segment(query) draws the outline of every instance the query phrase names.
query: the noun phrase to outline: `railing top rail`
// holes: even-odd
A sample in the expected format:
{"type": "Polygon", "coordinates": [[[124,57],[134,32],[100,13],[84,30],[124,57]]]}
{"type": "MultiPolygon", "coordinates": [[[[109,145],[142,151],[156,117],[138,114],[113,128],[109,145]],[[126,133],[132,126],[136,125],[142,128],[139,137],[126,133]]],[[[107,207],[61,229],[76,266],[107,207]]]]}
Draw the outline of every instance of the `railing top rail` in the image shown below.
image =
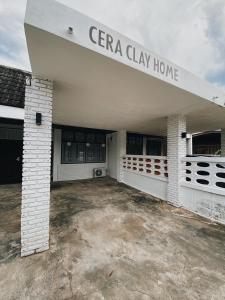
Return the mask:
{"type": "Polygon", "coordinates": [[[206,157],[200,156],[202,157],[184,157],[183,156],[182,161],[187,162],[203,162],[220,163],[225,163],[225,157],[206,157]]]}
{"type": "Polygon", "coordinates": [[[130,155],[127,154],[123,156],[126,157],[133,157],[144,158],[149,159],[147,158],[156,159],[163,159],[167,160],[167,156],[158,156],[144,155],[130,155]]]}

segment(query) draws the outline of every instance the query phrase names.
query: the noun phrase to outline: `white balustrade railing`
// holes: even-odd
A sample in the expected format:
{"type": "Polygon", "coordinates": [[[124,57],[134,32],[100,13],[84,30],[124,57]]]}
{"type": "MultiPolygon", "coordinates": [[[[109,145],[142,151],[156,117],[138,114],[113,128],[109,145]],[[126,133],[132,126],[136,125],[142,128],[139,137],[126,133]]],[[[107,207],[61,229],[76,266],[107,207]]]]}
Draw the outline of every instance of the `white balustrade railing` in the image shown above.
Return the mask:
{"type": "Polygon", "coordinates": [[[225,157],[186,157],[182,159],[183,165],[183,171],[184,176],[183,181],[188,184],[197,186],[223,190],[225,191],[225,157]]]}
{"type": "Polygon", "coordinates": [[[125,155],[122,159],[122,166],[123,170],[126,170],[130,172],[138,173],[138,174],[157,178],[167,180],[168,176],[167,157],[165,156],[152,156],[132,155],[125,155]]]}

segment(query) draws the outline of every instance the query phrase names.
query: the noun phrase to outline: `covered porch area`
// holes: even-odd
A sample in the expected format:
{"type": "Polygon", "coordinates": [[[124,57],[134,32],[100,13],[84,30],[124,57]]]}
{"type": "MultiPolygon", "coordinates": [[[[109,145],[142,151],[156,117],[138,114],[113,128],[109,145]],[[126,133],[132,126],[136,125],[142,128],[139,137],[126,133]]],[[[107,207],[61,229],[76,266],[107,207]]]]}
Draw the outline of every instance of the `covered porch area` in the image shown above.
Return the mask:
{"type": "MultiPolygon", "coordinates": [[[[60,4],[42,0],[38,2],[29,0],[26,16],[25,27],[33,74],[32,80],[28,84],[26,91],[24,129],[24,144],[21,235],[22,243],[22,257],[49,249],[50,176],[51,158],[53,156],[53,179],[60,182],[66,175],[68,180],[78,179],[81,174],[92,174],[85,163],[65,167],[62,157],[63,150],[56,152],[56,145],[62,145],[62,133],[59,126],[75,127],[105,131],[107,141],[100,144],[106,147],[106,158],[103,164],[109,175],[119,181],[179,207],[185,207],[192,211],[222,223],[225,221],[224,184],[224,158],[209,159],[203,158],[187,158],[187,144],[190,139],[189,133],[220,128],[225,128],[224,94],[216,88],[200,80],[190,73],[147,50],[143,47],[101,24],[83,15],[60,4]],[[164,156],[153,156],[144,154],[130,155],[127,151],[127,132],[163,137],[166,141],[167,151],[164,156]],[[58,127],[52,132],[52,124],[58,127]],[[54,14],[50,13],[54,5],[54,14]],[[131,59],[131,48],[133,55],[131,59]]],[[[65,145],[77,147],[75,139],[65,145]]],[[[85,150],[90,142],[85,140],[85,150]]]]}
{"type": "Polygon", "coordinates": [[[21,189],[20,185],[0,186],[0,290],[2,299],[23,299],[30,298],[42,300],[49,299],[160,299],[182,299],[186,300],[197,299],[223,299],[225,291],[225,230],[224,226],[216,224],[180,208],[176,208],[166,203],[110,178],[104,178],[82,180],[54,184],[51,189],[50,230],[50,250],[22,259],[20,257],[20,223],[21,189]]]}

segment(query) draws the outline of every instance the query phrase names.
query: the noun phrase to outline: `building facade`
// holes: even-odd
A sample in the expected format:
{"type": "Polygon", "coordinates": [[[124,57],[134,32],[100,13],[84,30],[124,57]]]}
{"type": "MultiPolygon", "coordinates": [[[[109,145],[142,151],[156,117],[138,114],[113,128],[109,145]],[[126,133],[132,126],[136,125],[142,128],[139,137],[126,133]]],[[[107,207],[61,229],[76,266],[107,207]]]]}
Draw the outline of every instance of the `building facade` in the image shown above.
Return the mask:
{"type": "MultiPolygon", "coordinates": [[[[112,141],[114,131],[61,125],[59,124],[52,124],[51,143],[52,147],[51,166],[51,178],[52,182],[81,179],[88,179],[95,176],[94,169],[101,169],[106,176],[109,171],[108,164],[109,159],[113,162],[114,153],[109,152],[109,146],[112,141]]],[[[30,82],[32,74],[28,72],[4,66],[0,66],[0,85],[2,92],[0,99],[1,116],[0,121],[1,165],[0,184],[13,183],[22,182],[22,167],[23,145],[24,109],[26,84],[30,82]]],[[[166,138],[161,136],[156,136],[138,133],[127,132],[127,146],[126,153],[130,155],[153,155],[157,156],[166,155],[166,138]]]]}
{"type": "Polygon", "coordinates": [[[21,255],[25,256],[49,249],[50,182],[57,181],[83,179],[106,174],[117,180],[170,203],[175,206],[182,207],[215,221],[225,223],[225,157],[224,159],[225,97],[223,92],[169,61],[158,56],[142,46],[113,30],[80,13],[54,1],[41,1],[28,0],[25,21],[25,30],[32,70],[32,77],[26,81],[24,113],[23,146],[22,202],[21,215],[21,255]],[[191,133],[217,129],[222,129],[221,157],[186,157],[191,151],[191,133]]]}

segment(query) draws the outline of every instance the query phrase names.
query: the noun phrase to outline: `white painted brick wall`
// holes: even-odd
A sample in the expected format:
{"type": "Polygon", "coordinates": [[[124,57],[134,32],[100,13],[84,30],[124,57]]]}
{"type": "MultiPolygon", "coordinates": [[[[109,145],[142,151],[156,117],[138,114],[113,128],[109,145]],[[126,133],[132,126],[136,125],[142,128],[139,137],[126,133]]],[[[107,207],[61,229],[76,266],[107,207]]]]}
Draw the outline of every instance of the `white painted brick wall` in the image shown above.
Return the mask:
{"type": "Polygon", "coordinates": [[[33,77],[31,86],[26,86],[25,105],[24,130],[23,153],[23,168],[22,191],[21,226],[21,256],[26,256],[34,253],[43,251],[49,249],[49,217],[50,195],[50,179],[51,157],[51,141],[52,119],[52,101],[53,85],[51,81],[41,79],[37,77],[33,77]],[[42,113],[42,125],[36,125],[36,112],[42,113]]]}
{"type": "Polygon", "coordinates": [[[186,120],[184,116],[178,115],[168,117],[167,125],[167,147],[168,169],[168,185],[167,198],[169,202],[176,206],[181,206],[180,184],[183,176],[181,158],[186,156],[186,139],[181,139],[181,133],[186,131],[186,120]]]}
{"type": "Polygon", "coordinates": [[[225,129],[222,129],[221,132],[221,156],[225,157],[225,129]]]}

